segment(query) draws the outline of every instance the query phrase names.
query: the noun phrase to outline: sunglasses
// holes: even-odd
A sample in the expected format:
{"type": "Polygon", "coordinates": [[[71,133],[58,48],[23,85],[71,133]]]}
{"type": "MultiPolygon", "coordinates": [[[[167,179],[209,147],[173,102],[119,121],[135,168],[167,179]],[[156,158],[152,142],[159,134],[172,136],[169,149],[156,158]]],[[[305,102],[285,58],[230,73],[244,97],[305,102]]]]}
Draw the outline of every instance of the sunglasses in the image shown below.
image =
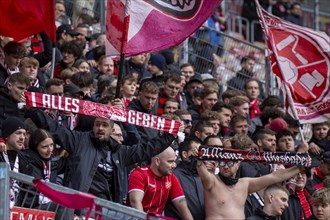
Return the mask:
{"type": "Polygon", "coordinates": [[[222,161],[220,161],[219,166],[222,167],[226,166],[227,165],[229,167],[233,167],[234,166],[236,162],[230,161],[226,162],[222,161]]]}
{"type": "Polygon", "coordinates": [[[186,119],[182,119],[182,121],[186,124],[192,124],[192,120],[186,119]]]}

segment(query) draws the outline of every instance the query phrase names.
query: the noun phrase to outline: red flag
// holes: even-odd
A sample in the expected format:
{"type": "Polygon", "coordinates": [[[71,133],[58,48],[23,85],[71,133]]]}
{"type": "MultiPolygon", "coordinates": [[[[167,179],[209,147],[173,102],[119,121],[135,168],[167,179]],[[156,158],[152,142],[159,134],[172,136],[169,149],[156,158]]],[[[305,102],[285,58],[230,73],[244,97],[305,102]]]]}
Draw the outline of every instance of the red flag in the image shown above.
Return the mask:
{"type": "Polygon", "coordinates": [[[318,32],[311,29],[292,24],[270,14],[258,5],[257,9],[261,23],[267,38],[268,48],[271,54],[272,70],[278,77],[282,85],[282,89],[288,101],[291,100],[294,109],[288,108],[288,112],[295,114],[292,110],[296,110],[297,116],[301,123],[317,123],[329,120],[330,116],[330,54],[330,42],[329,37],[323,32],[318,32]]]}
{"type": "Polygon", "coordinates": [[[11,37],[18,41],[37,33],[44,32],[55,42],[56,38],[55,31],[56,33],[55,21],[54,0],[6,0],[1,2],[0,13],[0,35],[11,37]]]}
{"type": "Polygon", "coordinates": [[[106,33],[107,37],[106,48],[107,55],[117,56],[121,53],[125,53],[125,56],[129,56],[166,49],[179,44],[203,24],[207,18],[211,16],[222,0],[167,1],[149,0],[124,0],[120,1],[116,0],[108,0],[107,12],[106,33]]]}

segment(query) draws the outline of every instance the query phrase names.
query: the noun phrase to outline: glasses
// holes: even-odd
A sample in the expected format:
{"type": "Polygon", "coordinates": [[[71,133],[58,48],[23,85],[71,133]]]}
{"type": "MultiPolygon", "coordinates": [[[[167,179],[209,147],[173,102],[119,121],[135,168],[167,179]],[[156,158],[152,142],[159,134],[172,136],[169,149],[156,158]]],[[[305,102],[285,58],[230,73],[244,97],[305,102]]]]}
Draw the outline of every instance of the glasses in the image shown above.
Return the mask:
{"type": "Polygon", "coordinates": [[[226,166],[227,165],[229,167],[233,167],[234,166],[236,162],[230,161],[226,162],[222,161],[220,161],[219,166],[222,167],[226,166]]]}
{"type": "Polygon", "coordinates": [[[180,119],[186,124],[192,124],[192,120],[186,119],[180,119]]]}

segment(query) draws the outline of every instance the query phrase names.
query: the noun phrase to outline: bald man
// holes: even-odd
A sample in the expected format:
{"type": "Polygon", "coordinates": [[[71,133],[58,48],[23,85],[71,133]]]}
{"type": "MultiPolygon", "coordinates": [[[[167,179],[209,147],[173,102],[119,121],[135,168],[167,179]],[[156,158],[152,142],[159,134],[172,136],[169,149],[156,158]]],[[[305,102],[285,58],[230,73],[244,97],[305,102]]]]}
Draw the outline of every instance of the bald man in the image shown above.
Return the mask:
{"type": "Polygon", "coordinates": [[[152,158],[151,165],[139,168],[133,171],[129,177],[128,198],[128,203],[134,208],[150,213],[161,215],[164,209],[167,200],[170,199],[175,207],[181,215],[181,219],[193,219],[193,218],[188,208],[186,200],[181,186],[173,171],[176,166],[176,155],[174,150],[170,147],[169,147],[163,151],[163,152],[152,158]]]}

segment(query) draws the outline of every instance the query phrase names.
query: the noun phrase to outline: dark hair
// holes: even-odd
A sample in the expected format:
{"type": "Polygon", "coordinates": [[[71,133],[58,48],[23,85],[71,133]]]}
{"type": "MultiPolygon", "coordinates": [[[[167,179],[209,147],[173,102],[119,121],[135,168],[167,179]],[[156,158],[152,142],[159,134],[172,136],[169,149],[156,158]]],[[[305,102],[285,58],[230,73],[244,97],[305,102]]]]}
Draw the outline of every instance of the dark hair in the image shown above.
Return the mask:
{"type": "Polygon", "coordinates": [[[24,46],[20,43],[19,43],[12,41],[10,42],[8,42],[4,47],[4,53],[9,55],[18,56],[20,58],[24,58],[22,57],[26,56],[26,50],[24,46]]]}
{"type": "Polygon", "coordinates": [[[191,148],[191,146],[193,142],[197,143],[201,143],[200,140],[194,137],[187,137],[183,142],[179,144],[179,154],[181,158],[182,159],[183,159],[182,152],[185,151],[189,151],[191,148]]]}
{"type": "MultiPolygon", "coordinates": [[[[257,82],[257,83],[259,87],[259,81],[256,79],[250,79],[246,81],[244,85],[244,90],[246,90],[247,86],[250,82],[257,82]]],[[[260,88],[259,89],[260,91],[260,88]]]]}
{"type": "Polygon", "coordinates": [[[278,96],[271,95],[269,96],[263,100],[263,101],[260,106],[260,110],[266,109],[264,108],[266,107],[283,107],[283,103],[282,102],[278,96]]]}
{"type": "Polygon", "coordinates": [[[37,148],[39,144],[43,141],[48,138],[52,138],[50,139],[54,140],[52,135],[48,131],[38,128],[40,129],[35,130],[31,135],[29,141],[29,148],[37,152],[37,148]]]}
{"type": "Polygon", "coordinates": [[[260,129],[254,133],[252,139],[253,137],[254,142],[257,143],[257,141],[262,139],[266,136],[264,135],[274,135],[275,137],[276,133],[274,131],[268,128],[262,128],[260,129]]]}
{"type": "Polygon", "coordinates": [[[260,119],[263,125],[264,126],[269,123],[269,119],[282,118],[284,118],[284,114],[281,110],[274,108],[267,108],[269,109],[265,109],[260,115],[260,119]]]}
{"type": "Polygon", "coordinates": [[[173,113],[179,116],[186,115],[191,115],[191,114],[188,110],[184,109],[178,109],[178,110],[173,113]]]}
{"type": "Polygon", "coordinates": [[[232,118],[231,119],[230,123],[230,127],[233,127],[235,124],[236,123],[240,121],[248,121],[246,117],[242,116],[243,115],[234,114],[232,118]]]}
{"type": "Polygon", "coordinates": [[[93,57],[96,63],[98,63],[100,59],[104,54],[105,56],[105,46],[97,46],[99,47],[95,47],[93,50],[93,57]]]}
{"type": "Polygon", "coordinates": [[[213,105],[212,110],[213,111],[222,112],[224,108],[225,109],[229,109],[232,113],[234,108],[231,104],[225,104],[224,102],[220,101],[214,104],[216,105],[213,105]]]}
{"type": "Polygon", "coordinates": [[[133,74],[128,74],[126,75],[122,78],[121,85],[124,85],[125,82],[128,81],[137,83],[137,78],[134,77],[133,74]]]}
{"type": "Polygon", "coordinates": [[[194,72],[195,72],[195,69],[193,65],[189,63],[185,63],[180,66],[180,70],[183,68],[188,67],[192,67],[194,72]]]}
{"type": "Polygon", "coordinates": [[[282,130],[276,134],[276,141],[278,144],[279,139],[283,137],[290,136],[293,138],[294,138],[293,134],[287,129],[283,129],[285,130],[282,130]]]}
{"type": "Polygon", "coordinates": [[[30,84],[31,82],[29,77],[22,73],[18,72],[19,73],[15,73],[9,76],[8,82],[13,83],[17,82],[23,84],[28,85],[26,86],[30,86],[30,84]]]}
{"type": "Polygon", "coordinates": [[[46,92],[48,91],[51,86],[56,85],[54,86],[59,86],[64,85],[64,84],[63,80],[55,78],[51,78],[53,79],[49,79],[46,84],[45,87],[46,92]]]}
{"type": "Polygon", "coordinates": [[[97,88],[97,93],[101,94],[108,86],[109,88],[112,82],[113,81],[117,79],[117,75],[101,75],[98,77],[97,88]]]}
{"type": "Polygon", "coordinates": [[[144,82],[140,88],[139,92],[147,92],[153,94],[159,94],[159,88],[156,83],[155,83],[151,81],[147,81],[145,82],[144,82]]]}
{"type": "Polygon", "coordinates": [[[78,72],[73,75],[72,74],[71,80],[74,84],[81,88],[86,87],[87,87],[93,84],[93,77],[91,73],[89,72],[78,72]]]}
{"type": "Polygon", "coordinates": [[[210,135],[206,137],[202,143],[202,145],[209,145],[209,141],[212,139],[216,139],[215,138],[222,140],[221,139],[219,136],[215,135],[210,135]]]}
{"type": "Polygon", "coordinates": [[[200,122],[199,120],[195,126],[194,125],[193,133],[195,133],[195,131],[202,132],[203,132],[204,128],[207,127],[211,127],[213,128],[212,124],[210,122],[202,120],[200,120],[200,122]]]}
{"type": "Polygon", "coordinates": [[[173,81],[177,83],[181,83],[181,76],[177,73],[167,73],[164,77],[164,78],[163,82],[165,83],[169,80],[173,81]]]}
{"type": "Polygon", "coordinates": [[[61,52],[64,53],[64,52],[69,53],[74,55],[75,59],[75,60],[80,59],[83,55],[83,51],[81,47],[78,43],[74,41],[69,41],[71,42],[64,42],[61,47],[61,52]]]}
{"type": "Polygon", "coordinates": [[[73,67],[78,68],[79,70],[79,66],[84,62],[86,62],[89,66],[89,64],[86,59],[81,58],[77,60],[76,60],[74,64],[73,63],[73,67]]]}
{"type": "Polygon", "coordinates": [[[242,64],[250,60],[256,61],[255,60],[253,57],[249,56],[244,56],[241,60],[240,64],[241,63],[242,64]]]}
{"type": "Polygon", "coordinates": [[[229,99],[236,96],[241,96],[242,94],[243,93],[238,90],[231,89],[227,89],[229,90],[224,91],[221,97],[222,99],[223,100],[227,98],[229,98],[229,99]]]}

